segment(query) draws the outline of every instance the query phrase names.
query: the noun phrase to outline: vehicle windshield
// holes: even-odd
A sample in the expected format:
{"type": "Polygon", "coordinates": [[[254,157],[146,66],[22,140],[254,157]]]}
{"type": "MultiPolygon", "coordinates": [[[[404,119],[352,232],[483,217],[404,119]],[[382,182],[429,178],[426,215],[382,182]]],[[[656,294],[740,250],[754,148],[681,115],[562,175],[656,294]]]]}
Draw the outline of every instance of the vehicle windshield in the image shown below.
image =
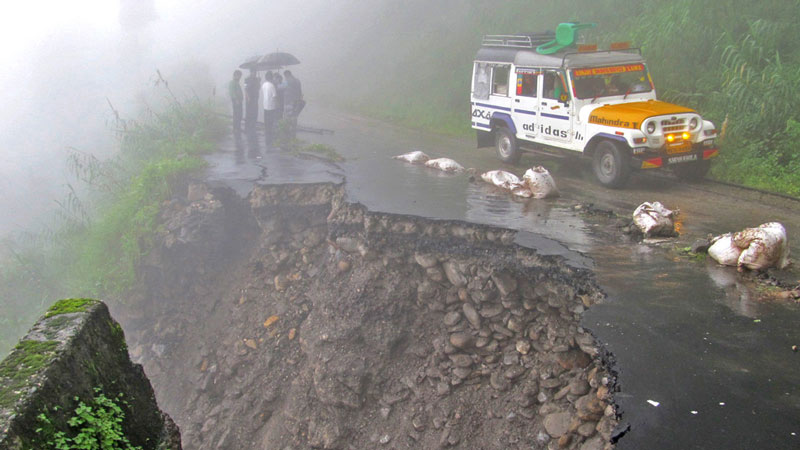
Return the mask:
{"type": "Polygon", "coordinates": [[[654,89],[645,64],[634,64],[580,69],[575,69],[571,72],[573,83],[573,93],[576,98],[583,99],[593,99],[602,97],[650,92],[654,89]]]}

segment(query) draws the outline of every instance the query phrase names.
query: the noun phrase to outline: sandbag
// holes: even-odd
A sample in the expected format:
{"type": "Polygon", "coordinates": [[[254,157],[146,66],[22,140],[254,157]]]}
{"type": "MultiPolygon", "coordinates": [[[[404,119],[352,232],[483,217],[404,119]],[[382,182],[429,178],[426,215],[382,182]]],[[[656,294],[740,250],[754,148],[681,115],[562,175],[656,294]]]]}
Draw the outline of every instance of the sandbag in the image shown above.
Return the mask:
{"type": "Polygon", "coordinates": [[[394,156],[393,159],[401,160],[409,163],[416,164],[423,164],[430,160],[430,157],[422,151],[414,151],[400,155],[394,156]]]}
{"type": "Polygon", "coordinates": [[[447,172],[460,172],[464,171],[464,167],[455,161],[451,159],[447,158],[438,158],[430,160],[425,163],[426,166],[432,168],[447,172]]]}
{"type": "Polygon", "coordinates": [[[752,270],[760,270],[772,267],[781,269],[788,265],[788,255],[789,251],[785,229],[780,223],[773,222],[763,224],[756,228],[749,228],[737,233],[733,234],[732,240],[736,246],[742,249],[738,262],[738,267],[745,267],[752,270]]]}
{"type": "Polygon", "coordinates": [[[678,212],[670,210],[665,207],[659,202],[645,202],[635,209],[633,216],[633,220],[635,224],[641,231],[645,237],[664,236],[676,236],[674,222],[674,218],[678,212]]]}
{"type": "Polygon", "coordinates": [[[761,270],[771,267],[782,269],[788,265],[789,248],[785,229],[782,224],[775,222],[761,224],[755,228],[748,228],[736,233],[728,233],[714,238],[708,252],[713,259],[724,265],[743,267],[753,270],[761,270]]]}
{"type": "Polygon", "coordinates": [[[733,266],[738,265],[739,256],[743,251],[733,243],[732,233],[727,233],[713,238],[711,242],[711,245],[708,250],[708,255],[720,264],[724,265],[733,266]]]}
{"type": "Polygon", "coordinates": [[[486,182],[507,190],[511,190],[522,185],[521,181],[515,174],[502,170],[494,170],[483,173],[481,176],[482,180],[486,182]]]}
{"type": "Polygon", "coordinates": [[[531,192],[533,198],[540,199],[560,196],[553,179],[547,170],[541,166],[537,166],[527,170],[523,176],[523,182],[531,192]]]}

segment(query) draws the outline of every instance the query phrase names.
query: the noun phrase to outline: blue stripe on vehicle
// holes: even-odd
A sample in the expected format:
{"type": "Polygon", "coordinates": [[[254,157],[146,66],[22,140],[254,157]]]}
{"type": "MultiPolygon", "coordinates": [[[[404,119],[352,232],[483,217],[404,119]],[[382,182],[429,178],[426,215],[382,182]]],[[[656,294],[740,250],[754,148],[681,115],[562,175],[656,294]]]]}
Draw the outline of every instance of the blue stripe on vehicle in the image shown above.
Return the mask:
{"type": "Polygon", "coordinates": [[[541,113],[542,118],[543,117],[546,117],[564,120],[569,120],[569,118],[568,116],[564,116],[551,114],[545,113],[541,113]]]}
{"type": "Polygon", "coordinates": [[[506,111],[511,111],[511,109],[510,108],[497,106],[487,104],[479,103],[473,103],[473,105],[478,106],[495,109],[506,111]]]}
{"type": "Polygon", "coordinates": [[[519,113],[527,114],[532,115],[537,115],[537,112],[533,111],[524,110],[520,109],[515,109],[514,112],[519,113]]]}
{"type": "Polygon", "coordinates": [[[487,125],[474,122],[472,122],[472,125],[475,127],[489,129],[491,129],[490,126],[487,125]]]}

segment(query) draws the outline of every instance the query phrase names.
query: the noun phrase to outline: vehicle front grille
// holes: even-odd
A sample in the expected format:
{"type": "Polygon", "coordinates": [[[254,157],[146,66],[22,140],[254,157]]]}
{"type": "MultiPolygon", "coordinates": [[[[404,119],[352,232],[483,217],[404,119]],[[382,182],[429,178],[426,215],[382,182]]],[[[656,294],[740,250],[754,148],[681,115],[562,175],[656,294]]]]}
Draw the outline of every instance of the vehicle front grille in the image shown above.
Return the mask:
{"type": "Polygon", "coordinates": [[[679,132],[688,131],[687,123],[685,118],[679,118],[674,120],[662,120],[660,123],[663,132],[666,133],[679,132]]]}

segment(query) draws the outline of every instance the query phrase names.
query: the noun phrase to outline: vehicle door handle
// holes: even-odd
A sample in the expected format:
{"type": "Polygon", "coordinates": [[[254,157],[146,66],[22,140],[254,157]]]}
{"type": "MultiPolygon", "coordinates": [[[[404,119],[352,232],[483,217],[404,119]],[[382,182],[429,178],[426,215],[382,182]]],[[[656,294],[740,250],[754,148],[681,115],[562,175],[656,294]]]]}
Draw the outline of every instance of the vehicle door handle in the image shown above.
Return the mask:
{"type": "Polygon", "coordinates": [[[521,101],[519,99],[515,99],[515,102],[518,103],[521,101]]]}
{"type": "Polygon", "coordinates": [[[545,102],[542,102],[541,104],[542,106],[546,106],[549,105],[545,102]]]}

